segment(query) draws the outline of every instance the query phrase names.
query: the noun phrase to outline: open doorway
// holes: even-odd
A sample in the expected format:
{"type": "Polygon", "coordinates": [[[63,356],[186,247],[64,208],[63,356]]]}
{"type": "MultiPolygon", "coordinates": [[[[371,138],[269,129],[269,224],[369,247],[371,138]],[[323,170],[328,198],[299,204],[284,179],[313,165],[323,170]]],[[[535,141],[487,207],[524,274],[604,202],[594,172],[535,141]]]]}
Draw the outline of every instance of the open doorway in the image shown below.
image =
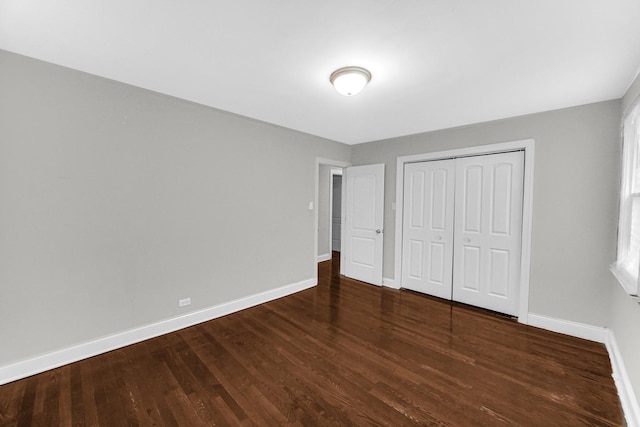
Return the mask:
{"type": "Polygon", "coordinates": [[[342,168],[332,168],[331,171],[330,206],[330,228],[329,232],[330,238],[330,254],[335,255],[341,251],[342,219],[342,168]]]}
{"type": "Polygon", "coordinates": [[[342,190],[342,168],[334,165],[326,164],[320,164],[318,170],[318,188],[317,211],[318,215],[317,238],[317,261],[320,262],[332,259],[332,251],[340,251],[341,241],[341,199],[336,201],[337,198],[341,198],[342,190]]]}
{"type": "Polygon", "coordinates": [[[343,196],[342,187],[342,177],[343,169],[350,166],[350,163],[342,161],[322,158],[316,158],[315,177],[316,175],[315,196],[313,206],[315,211],[314,220],[314,265],[319,262],[327,261],[332,259],[332,253],[334,250],[341,251],[342,240],[342,200],[340,200],[340,206],[334,209],[333,202],[334,188],[333,186],[334,176],[340,177],[340,189],[338,197],[343,196]],[[338,217],[339,225],[334,226],[333,216],[338,217]],[[334,233],[337,233],[334,241],[334,233]]]}
{"type": "Polygon", "coordinates": [[[383,235],[383,218],[384,164],[366,165],[352,167],[349,163],[316,158],[315,224],[314,233],[314,263],[338,259],[340,274],[375,285],[382,285],[383,235]],[[335,210],[333,206],[334,180],[336,185],[336,193],[341,193],[335,197],[335,210]]]}

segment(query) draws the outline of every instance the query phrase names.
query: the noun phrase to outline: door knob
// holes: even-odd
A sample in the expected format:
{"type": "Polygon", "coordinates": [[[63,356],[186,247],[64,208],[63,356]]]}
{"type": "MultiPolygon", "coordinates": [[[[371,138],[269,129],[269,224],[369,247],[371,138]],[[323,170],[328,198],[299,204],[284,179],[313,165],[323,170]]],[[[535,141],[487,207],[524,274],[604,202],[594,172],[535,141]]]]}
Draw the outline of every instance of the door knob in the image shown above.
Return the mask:
{"type": "Polygon", "coordinates": [[[468,237],[467,237],[465,238],[464,239],[465,242],[469,242],[472,240],[468,237]]]}
{"type": "Polygon", "coordinates": [[[376,231],[376,234],[380,234],[383,232],[381,231],[383,230],[379,229],[374,230],[376,231]]]}
{"type": "Polygon", "coordinates": [[[438,240],[442,240],[442,236],[441,235],[437,235],[439,236],[436,236],[437,241],[438,240]]]}

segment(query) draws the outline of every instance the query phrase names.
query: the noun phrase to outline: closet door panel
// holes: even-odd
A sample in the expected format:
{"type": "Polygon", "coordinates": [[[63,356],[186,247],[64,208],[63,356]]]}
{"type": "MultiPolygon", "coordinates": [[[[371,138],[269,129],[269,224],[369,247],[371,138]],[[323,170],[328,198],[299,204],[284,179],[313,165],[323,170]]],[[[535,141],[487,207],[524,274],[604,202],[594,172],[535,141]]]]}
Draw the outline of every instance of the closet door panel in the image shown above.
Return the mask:
{"type": "Polygon", "coordinates": [[[454,166],[454,160],[444,160],[405,165],[404,189],[403,224],[402,287],[444,298],[451,299],[453,240],[454,166]]]}
{"type": "Polygon", "coordinates": [[[459,198],[463,203],[458,203],[458,208],[462,209],[463,215],[462,229],[467,233],[479,233],[481,230],[483,193],[483,182],[482,178],[484,174],[482,165],[473,164],[468,167],[464,168],[462,172],[464,176],[461,188],[457,191],[462,191],[463,197],[459,198]]]}
{"type": "Polygon", "coordinates": [[[524,154],[520,152],[514,152],[456,159],[456,194],[453,283],[452,284],[454,300],[512,315],[518,315],[523,187],[523,176],[524,154]]]}

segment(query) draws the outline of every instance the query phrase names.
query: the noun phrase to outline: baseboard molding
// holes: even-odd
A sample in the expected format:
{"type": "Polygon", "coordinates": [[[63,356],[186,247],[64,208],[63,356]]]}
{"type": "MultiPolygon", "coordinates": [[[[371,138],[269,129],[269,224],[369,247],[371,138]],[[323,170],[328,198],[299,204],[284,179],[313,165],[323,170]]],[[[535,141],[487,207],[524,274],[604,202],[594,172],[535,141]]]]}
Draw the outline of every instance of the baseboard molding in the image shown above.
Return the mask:
{"type": "Polygon", "coordinates": [[[613,373],[612,375],[616,385],[627,424],[628,427],[640,427],[640,407],[629,378],[619,349],[614,334],[612,330],[607,330],[606,339],[605,343],[610,357],[613,373]]]}
{"type": "Polygon", "coordinates": [[[614,379],[628,427],[640,427],[640,408],[635,394],[623,362],[622,356],[617,345],[613,331],[603,327],[597,327],[581,323],[544,316],[530,313],[528,316],[528,324],[537,327],[605,344],[610,358],[614,379]]]}
{"type": "Polygon", "coordinates": [[[383,286],[384,286],[395,289],[400,289],[400,285],[396,285],[396,283],[394,279],[387,278],[383,278],[383,283],[382,281],[383,286]]]}
{"type": "Polygon", "coordinates": [[[317,284],[317,278],[312,278],[303,281],[245,297],[201,310],[122,332],[59,350],[26,360],[0,367],[0,385],[1,385],[84,359],[146,340],[223,316],[286,296],[312,287],[317,284]]]}
{"type": "Polygon", "coordinates": [[[322,262],[327,261],[332,259],[332,257],[331,253],[327,253],[327,254],[318,255],[317,258],[317,262],[322,262]]]}
{"type": "Polygon", "coordinates": [[[603,327],[598,327],[581,323],[530,313],[528,315],[528,323],[529,325],[556,332],[593,341],[600,343],[606,343],[607,329],[603,327]]]}

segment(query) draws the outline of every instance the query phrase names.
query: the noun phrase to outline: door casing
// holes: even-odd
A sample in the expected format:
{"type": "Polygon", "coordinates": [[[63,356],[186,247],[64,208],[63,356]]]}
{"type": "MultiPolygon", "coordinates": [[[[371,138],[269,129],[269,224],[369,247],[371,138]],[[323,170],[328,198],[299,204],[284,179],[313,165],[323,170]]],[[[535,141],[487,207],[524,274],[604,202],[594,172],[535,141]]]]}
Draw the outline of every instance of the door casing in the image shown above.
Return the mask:
{"type": "Polygon", "coordinates": [[[321,164],[325,165],[334,166],[338,168],[344,168],[352,165],[351,163],[337,160],[317,157],[315,160],[314,177],[314,198],[312,207],[314,220],[313,233],[313,260],[312,265],[314,282],[317,284],[318,278],[318,270],[317,266],[318,252],[318,220],[319,184],[319,169],[321,164]]]}
{"type": "Polygon", "coordinates": [[[477,155],[492,154],[520,150],[524,151],[524,175],[521,260],[520,281],[520,297],[518,315],[518,319],[520,323],[528,324],[529,300],[529,284],[531,260],[531,241],[532,219],[534,156],[535,141],[530,139],[450,150],[445,151],[398,157],[396,167],[396,189],[395,242],[395,262],[394,269],[395,287],[399,288],[401,284],[402,264],[402,248],[404,189],[404,163],[409,163],[433,160],[440,160],[477,155]]]}

